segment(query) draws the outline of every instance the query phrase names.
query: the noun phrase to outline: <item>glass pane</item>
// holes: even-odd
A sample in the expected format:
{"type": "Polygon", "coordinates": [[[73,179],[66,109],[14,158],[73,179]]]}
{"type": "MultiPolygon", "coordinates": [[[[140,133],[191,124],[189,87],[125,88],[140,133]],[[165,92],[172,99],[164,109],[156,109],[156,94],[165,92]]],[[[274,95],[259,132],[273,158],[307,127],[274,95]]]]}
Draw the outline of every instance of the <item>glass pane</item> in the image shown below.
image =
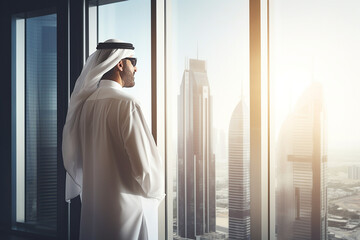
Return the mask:
{"type": "Polygon", "coordinates": [[[167,45],[171,54],[167,71],[170,72],[167,81],[167,160],[173,180],[167,184],[172,184],[173,192],[167,192],[173,206],[167,214],[171,218],[172,228],[167,230],[177,239],[250,239],[250,184],[249,91],[249,1],[195,1],[173,0],[171,4],[171,26],[167,29],[170,40],[167,45]]]}
{"type": "Polygon", "coordinates": [[[270,0],[270,85],[271,107],[270,111],[271,163],[274,167],[272,186],[272,200],[275,208],[274,216],[275,226],[273,239],[360,239],[360,197],[359,193],[360,185],[359,173],[360,159],[360,126],[360,109],[358,105],[360,98],[358,91],[360,84],[358,78],[360,71],[358,64],[360,33],[359,27],[360,19],[360,1],[348,1],[344,2],[320,0],[316,1],[307,0],[303,1],[270,0]]]}
{"type": "Polygon", "coordinates": [[[24,32],[16,31],[16,43],[17,58],[23,58],[16,61],[16,106],[16,127],[16,167],[17,181],[16,186],[17,190],[16,221],[26,223],[30,228],[53,233],[56,229],[57,211],[57,76],[56,14],[36,17],[17,21],[17,28],[22,28],[24,32]],[[21,93],[25,91],[25,99],[21,93]],[[25,55],[20,53],[25,50],[25,55]],[[23,63],[25,60],[25,72],[23,63]],[[25,137],[24,147],[22,145],[25,137]]]}
{"type": "Polygon", "coordinates": [[[12,78],[12,119],[15,124],[12,124],[12,133],[13,137],[12,144],[13,161],[11,165],[16,166],[15,176],[16,174],[16,189],[15,193],[16,203],[16,222],[25,222],[25,72],[24,65],[23,65],[25,57],[25,40],[24,36],[25,32],[25,19],[14,19],[12,26],[12,43],[15,43],[15,52],[13,46],[12,50],[13,60],[11,64],[16,66],[16,71],[13,67],[12,78]]]}
{"type": "Polygon", "coordinates": [[[116,3],[99,6],[98,25],[98,30],[99,42],[105,41],[108,39],[118,39],[127,42],[133,43],[137,60],[137,71],[135,75],[135,86],[132,88],[124,88],[123,90],[136,97],[140,101],[144,115],[149,126],[151,126],[151,15],[151,4],[150,0],[132,0],[130,1],[123,1],[116,3]]]}

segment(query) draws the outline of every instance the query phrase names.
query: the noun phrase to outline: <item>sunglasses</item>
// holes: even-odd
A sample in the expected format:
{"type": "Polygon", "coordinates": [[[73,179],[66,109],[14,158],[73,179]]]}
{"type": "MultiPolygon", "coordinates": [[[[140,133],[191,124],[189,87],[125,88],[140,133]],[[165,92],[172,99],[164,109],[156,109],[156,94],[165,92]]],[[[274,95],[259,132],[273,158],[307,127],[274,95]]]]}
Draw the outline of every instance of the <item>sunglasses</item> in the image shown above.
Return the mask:
{"type": "Polygon", "coordinates": [[[137,62],[137,58],[128,57],[123,59],[129,60],[134,67],[135,67],[137,62]]]}

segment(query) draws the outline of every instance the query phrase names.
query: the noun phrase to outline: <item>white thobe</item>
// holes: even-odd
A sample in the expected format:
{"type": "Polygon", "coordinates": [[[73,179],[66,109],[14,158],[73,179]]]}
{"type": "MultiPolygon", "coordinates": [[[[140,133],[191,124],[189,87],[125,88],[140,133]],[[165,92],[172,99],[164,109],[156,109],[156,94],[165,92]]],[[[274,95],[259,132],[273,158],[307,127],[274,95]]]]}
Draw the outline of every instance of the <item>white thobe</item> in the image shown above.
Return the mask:
{"type": "Polygon", "coordinates": [[[155,143],[146,123],[139,105],[135,99],[124,92],[119,83],[109,80],[101,80],[97,89],[85,102],[80,117],[80,132],[82,148],[83,172],[82,202],[80,232],[80,239],[84,240],[101,239],[107,240],[158,239],[158,204],[164,196],[163,166],[155,143]]]}

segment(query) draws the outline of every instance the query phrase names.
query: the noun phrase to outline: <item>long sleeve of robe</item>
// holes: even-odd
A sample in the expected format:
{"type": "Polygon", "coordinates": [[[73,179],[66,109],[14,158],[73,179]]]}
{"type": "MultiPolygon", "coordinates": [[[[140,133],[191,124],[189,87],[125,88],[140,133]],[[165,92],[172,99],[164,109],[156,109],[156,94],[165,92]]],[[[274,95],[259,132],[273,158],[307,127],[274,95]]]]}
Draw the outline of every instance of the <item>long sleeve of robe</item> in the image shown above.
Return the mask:
{"type": "Polygon", "coordinates": [[[128,240],[137,239],[158,239],[157,215],[159,202],[164,198],[164,187],[163,166],[156,145],[144,119],[141,109],[135,99],[124,93],[120,85],[114,81],[102,80],[98,88],[86,101],[82,109],[80,120],[80,130],[83,167],[82,205],[80,231],[80,239],[86,240],[99,239],[109,239],[113,240],[120,239],[128,240]]]}

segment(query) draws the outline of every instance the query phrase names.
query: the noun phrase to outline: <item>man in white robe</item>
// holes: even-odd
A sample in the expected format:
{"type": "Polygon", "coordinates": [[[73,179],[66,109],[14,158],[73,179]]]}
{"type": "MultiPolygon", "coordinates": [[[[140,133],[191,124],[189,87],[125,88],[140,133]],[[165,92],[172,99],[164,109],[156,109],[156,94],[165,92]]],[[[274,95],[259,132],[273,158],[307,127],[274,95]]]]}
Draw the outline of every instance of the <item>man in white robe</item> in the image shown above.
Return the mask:
{"type": "Polygon", "coordinates": [[[98,45],[98,50],[90,56],[81,73],[76,83],[70,101],[66,122],[63,133],[63,153],[64,165],[67,171],[66,188],[66,200],[68,201],[80,194],[82,201],[80,232],[80,239],[86,240],[97,239],[111,240],[122,239],[126,240],[139,239],[158,239],[157,213],[159,202],[164,198],[164,187],[163,166],[155,143],[146,123],[139,104],[135,99],[124,92],[122,88],[135,86],[134,75],[136,71],[136,61],[132,44],[122,43],[116,40],[109,40],[98,45]]]}

